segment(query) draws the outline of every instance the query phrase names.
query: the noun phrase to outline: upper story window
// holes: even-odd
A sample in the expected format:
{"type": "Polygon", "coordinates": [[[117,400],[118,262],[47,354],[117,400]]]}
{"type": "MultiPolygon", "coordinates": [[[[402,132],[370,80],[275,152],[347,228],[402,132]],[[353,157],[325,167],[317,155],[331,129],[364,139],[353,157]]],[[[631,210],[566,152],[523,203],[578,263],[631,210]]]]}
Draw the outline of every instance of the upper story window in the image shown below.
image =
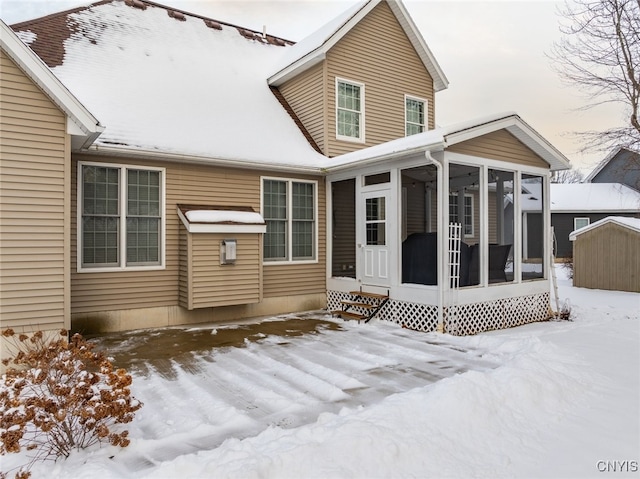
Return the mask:
{"type": "Polygon", "coordinates": [[[405,96],[405,128],[406,136],[408,136],[424,132],[426,129],[426,109],[427,101],[418,98],[405,96]]]}
{"type": "Polygon", "coordinates": [[[267,230],[264,236],[263,249],[265,261],[315,261],[317,248],[317,182],[297,181],[286,179],[263,178],[262,206],[263,216],[267,225],[267,230]]]}
{"type": "Polygon", "coordinates": [[[164,169],[106,164],[80,163],[79,168],[78,195],[78,270],[89,269],[119,270],[133,268],[162,267],[164,263],[163,259],[164,201],[164,169]]]}
{"type": "Polygon", "coordinates": [[[337,139],[352,141],[364,142],[364,84],[340,79],[336,79],[336,135],[337,139]]]}
{"type": "Polygon", "coordinates": [[[458,205],[458,194],[449,194],[449,223],[464,223],[464,236],[474,237],[473,210],[473,196],[469,194],[464,194],[463,205],[463,217],[460,216],[458,205]]]}

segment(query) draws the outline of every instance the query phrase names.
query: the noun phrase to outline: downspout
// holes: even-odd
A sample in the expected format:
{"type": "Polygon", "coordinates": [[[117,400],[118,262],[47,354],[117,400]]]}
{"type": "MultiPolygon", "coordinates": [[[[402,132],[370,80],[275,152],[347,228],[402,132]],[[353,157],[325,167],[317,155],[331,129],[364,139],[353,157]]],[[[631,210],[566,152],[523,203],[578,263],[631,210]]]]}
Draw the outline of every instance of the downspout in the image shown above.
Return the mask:
{"type": "Polygon", "coordinates": [[[442,253],[444,252],[443,245],[444,241],[442,239],[444,233],[441,229],[443,212],[442,210],[443,200],[442,202],[444,188],[443,165],[431,156],[431,151],[425,150],[425,158],[429,164],[436,166],[437,170],[437,186],[438,202],[437,215],[438,235],[437,239],[438,249],[441,253],[438,258],[437,283],[438,283],[437,306],[437,332],[444,332],[444,316],[443,312],[444,302],[445,269],[441,258],[446,257],[442,253]]]}

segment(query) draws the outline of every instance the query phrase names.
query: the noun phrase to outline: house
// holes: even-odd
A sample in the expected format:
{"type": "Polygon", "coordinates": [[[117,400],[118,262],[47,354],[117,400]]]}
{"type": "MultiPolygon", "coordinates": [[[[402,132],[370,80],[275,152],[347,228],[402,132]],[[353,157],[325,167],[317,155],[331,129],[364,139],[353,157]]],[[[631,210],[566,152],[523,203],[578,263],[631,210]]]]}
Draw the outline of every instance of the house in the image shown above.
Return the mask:
{"type": "Polygon", "coordinates": [[[590,183],[621,183],[639,192],[640,192],[640,153],[628,148],[620,147],[611,151],[587,176],[584,181],[590,183]]]}
{"type": "Polygon", "coordinates": [[[278,37],[141,0],[106,0],[2,29],[2,189],[1,323],[25,331],[63,327],[94,332],[228,320],[319,308],[363,310],[367,297],[354,301],[353,291],[381,294],[387,302],[377,316],[414,329],[466,334],[547,319],[549,310],[549,171],[568,168],[567,159],[515,113],[502,113],[436,129],[435,93],[448,87],[447,78],[401,2],[372,0],[359,3],[296,45],[278,37]],[[526,238],[538,244],[539,255],[524,255],[523,214],[521,186],[530,185],[543,193],[537,212],[541,225],[526,238]],[[508,214],[503,206],[510,196],[515,205],[508,214]]]}
{"type": "Polygon", "coordinates": [[[568,237],[573,231],[610,216],[640,217],[640,192],[620,183],[578,183],[574,184],[550,184],[551,204],[551,224],[554,229],[556,243],[555,256],[559,258],[570,258],[572,254],[572,244],[568,237]]]}
{"type": "Polygon", "coordinates": [[[573,242],[574,273],[573,278],[573,286],[598,289],[640,292],[640,218],[634,218],[609,216],[572,232],[569,239],[573,242]]]}

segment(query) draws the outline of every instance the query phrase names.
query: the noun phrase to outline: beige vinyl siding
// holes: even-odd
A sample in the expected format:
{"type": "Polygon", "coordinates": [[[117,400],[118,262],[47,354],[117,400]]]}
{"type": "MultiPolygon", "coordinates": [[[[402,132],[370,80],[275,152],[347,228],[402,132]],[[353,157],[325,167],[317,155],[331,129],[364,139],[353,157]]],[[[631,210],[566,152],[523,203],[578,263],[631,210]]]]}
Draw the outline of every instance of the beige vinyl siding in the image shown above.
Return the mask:
{"type": "Polygon", "coordinates": [[[574,276],[573,281],[574,286],[599,289],[640,292],[640,233],[616,224],[608,223],[578,235],[573,243],[574,276]]]}
{"type": "Polygon", "coordinates": [[[386,3],[382,2],[377,6],[334,46],[326,55],[327,141],[325,153],[331,157],[405,136],[405,94],[428,100],[428,129],[434,128],[434,100],[433,81],[395,17],[386,3]],[[365,124],[365,143],[336,140],[336,110],[335,99],[336,77],[365,84],[365,96],[364,110],[365,124]]]}
{"type": "Polygon", "coordinates": [[[261,247],[260,234],[219,234],[197,233],[191,235],[191,285],[188,309],[246,304],[259,302],[261,298],[261,247]],[[220,244],[223,239],[232,237],[237,240],[237,259],[235,264],[220,265],[220,244]]]}
{"type": "MultiPolygon", "coordinates": [[[[72,216],[72,314],[78,315],[94,312],[169,306],[175,306],[181,303],[180,294],[185,285],[180,279],[180,230],[182,226],[177,214],[177,204],[194,204],[228,206],[248,206],[260,212],[260,181],[262,175],[274,176],[265,172],[168,162],[144,162],[126,158],[112,159],[79,155],[74,156],[72,194],[73,199],[72,216]],[[166,168],[166,268],[162,270],[107,272],[77,272],[77,228],[76,223],[77,165],[80,160],[85,161],[166,168]]],[[[296,295],[319,291],[308,286],[312,284],[324,284],[324,182],[319,180],[318,187],[321,197],[319,201],[320,241],[320,262],[316,265],[305,265],[302,269],[294,265],[284,265],[271,275],[264,273],[264,288],[279,294],[296,295]]]]}
{"type": "Polygon", "coordinates": [[[297,179],[314,179],[318,181],[317,188],[318,216],[317,220],[318,228],[318,261],[314,263],[295,264],[278,264],[265,262],[263,268],[263,292],[264,298],[304,294],[326,293],[326,287],[326,208],[326,195],[325,180],[321,178],[301,177],[297,179]]]}
{"type": "Polygon", "coordinates": [[[69,154],[69,139],[66,133],[66,117],[34,83],[30,80],[4,52],[0,51],[0,295],[0,326],[26,330],[68,328],[68,270],[66,253],[68,218],[65,213],[65,202],[69,200],[65,177],[69,154]]]}
{"type": "Polygon", "coordinates": [[[323,91],[324,67],[322,62],[279,87],[280,91],[323,153],[324,151],[324,132],[326,120],[324,113],[326,109],[323,91]]]}
{"type": "Polygon", "coordinates": [[[515,163],[521,165],[545,168],[550,167],[546,162],[507,131],[503,129],[466,141],[448,147],[446,151],[515,163]]]}

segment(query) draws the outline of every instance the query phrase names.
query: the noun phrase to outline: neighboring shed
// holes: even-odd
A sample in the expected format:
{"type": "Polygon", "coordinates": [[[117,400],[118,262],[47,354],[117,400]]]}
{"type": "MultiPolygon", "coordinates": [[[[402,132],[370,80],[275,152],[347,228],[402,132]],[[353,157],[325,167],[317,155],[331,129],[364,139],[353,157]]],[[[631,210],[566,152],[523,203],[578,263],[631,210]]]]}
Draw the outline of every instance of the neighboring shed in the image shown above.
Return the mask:
{"type": "Polygon", "coordinates": [[[573,280],[574,286],[598,289],[640,292],[640,218],[617,217],[611,216],[574,231],[570,235],[569,240],[573,241],[574,261],[574,275],[573,280]]]}

